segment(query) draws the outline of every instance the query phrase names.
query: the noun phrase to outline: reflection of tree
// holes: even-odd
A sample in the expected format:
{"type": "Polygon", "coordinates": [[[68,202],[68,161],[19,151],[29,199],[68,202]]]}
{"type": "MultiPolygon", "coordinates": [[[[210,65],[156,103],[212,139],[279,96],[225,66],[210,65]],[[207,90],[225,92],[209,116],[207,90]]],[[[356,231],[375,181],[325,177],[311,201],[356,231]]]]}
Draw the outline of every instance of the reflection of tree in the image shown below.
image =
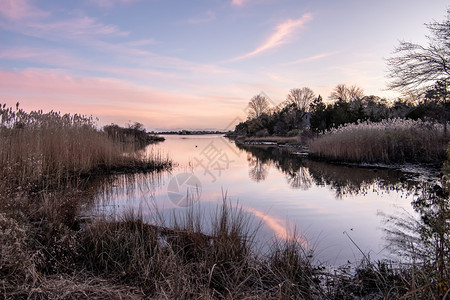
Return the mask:
{"type": "Polygon", "coordinates": [[[311,186],[313,182],[313,179],[309,172],[309,170],[305,167],[300,167],[296,172],[292,173],[288,172],[287,175],[288,181],[291,187],[297,189],[308,190],[311,186]]]}
{"type": "Polygon", "coordinates": [[[297,188],[306,190],[310,188],[312,184],[328,186],[335,191],[337,198],[341,198],[347,195],[365,195],[370,191],[378,193],[388,192],[392,190],[412,193],[417,183],[407,180],[408,175],[398,170],[390,169],[360,168],[362,167],[340,165],[306,159],[292,154],[277,147],[271,146],[260,146],[237,144],[239,148],[247,151],[250,171],[249,174],[252,179],[258,181],[263,181],[265,177],[267,165],[272,165],[285,174],[288,182],[292,188],[297,188]]]}
{"type": "Polygon", "coordinates": [[[95,186],[91,185],[89,188],[90,192],[95,196],[95,203],[101,207],[115,205],[117,201],[134,199],[139,198],[150,199],[155,193],[156,189],[163,184],[162,177],[165,172],[149,172],[145,173],[141,173],[121,174],[105,176],[99,176],[89,181],[96,182],[95,186]]]}
{"type": "Polygon", "coordinates": [[[305,168],[304,163],[300,158],[280,149],[276,147],[264,146],[250,146],[237,144],[238,148],[243,149],[248,152],[249,172],[250,178],[256,181],[263,181],[267,174],[267,167],[273,165],[282,172],[287,175],[287,179],[290,185],[294,188],[298,188],[302,187],[308,189],[311,185],[312,182],[307,168],[305,168]]]}
{"type": "Polygon", "coordinates": [[[308,160],[307,165],[312,176],[316,184],[330,186],[336,193],[336,198],[341,198],[346,195],[365,195],[370,191],[374,192],[405,191],[409,194],[415,190],[416,183],[407,180],[406,174],[398,170],[392,169],[382,169],[364,168],[353,166],[340,165],[308,160]]]}
{"type": "Polygon", "coordinates": [[[257,182],[260,182],[265,180],[268,172],[266,164],[261,160],[257,158],[250,155],[247,158],[249,166],[249,177],[253,180],[257,182]]]}

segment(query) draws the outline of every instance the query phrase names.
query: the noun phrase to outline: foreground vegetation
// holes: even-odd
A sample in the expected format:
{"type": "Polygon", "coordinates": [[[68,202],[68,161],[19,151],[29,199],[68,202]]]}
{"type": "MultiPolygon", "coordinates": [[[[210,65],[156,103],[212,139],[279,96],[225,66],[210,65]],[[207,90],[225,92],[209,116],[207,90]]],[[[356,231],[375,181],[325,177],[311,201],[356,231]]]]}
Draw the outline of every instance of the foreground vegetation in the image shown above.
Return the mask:
{"type": "Polygon", "coordinates": [[[440,162],[445,160],[446,154],[447,139],[445,135],[443,125],[436,123],[399,119],[393,119],[375,123],[373,122],[366,122],[355,124],[350,124],[329,131],[310,142],[309,147],[310,154],[315,157],[324,158],[336,161],[342,161],[362,163],[383,163],[387,164],[391,163],[418,162],[440,162]]]}
{"type": "Polygon", "coordinates": [[[354,299],[445,299],[448,295],[449,258],[448,230],[442,235],[432,224],[416,226],[417,220],[406,223],[398,219],[395,228],[414,230],[414,235],[400,231],[391,230],[392,241],[400,237],[403,253],[407,259],[402,263],[371,261],[366,257],[350,271],[346,268],[328,271],[323,267],[314,265],[311,252],[303,247],[299,237],[293,235],[289,240],[275,241],[266,253],[259,253],[255,250],[253,225],[239,208],[233,207],[225,201],[205,227],[199,227],[201,215],[192,210],[176,220],[174,228],[167,228],[160,223],[149,225],[139,212],[112,219],[99,218],[76,230],[69,228],[64,220],[54,218],[48,210],[41,216],[41,223],[37,224],[22,216],[0,212],[0,224],[2,248],[1,262],[0,293],[7,298],[48,299],[77,299],[82,298],[111,299],[140,299],[144,298],[165,299],[354,299]],[[423,230],[423,236],[418,236],[416,230],[423,230]]]}
{"type": "Polygon", "coordinates": [[[29,190],[35,190],[40,191],[55,185],[60,186],[69,181],[76,180],[80,177],[95,174],[134,169],[143,171],[163,168],[170,165],[168,160],[158,153],[145,154],[128,151],[136,148],[135,140],[127,142],[125,146],[120,140],[112,138],[104,132],[95,128],[94,120],[90,117],[79,115],[62,114],[54,112],[44,113],[40,111],[24,112],[17,103],[16,109],[0,105],[0,138],[2,142],[0,146],[0,175],[3,179],[1,188],[29,190]]]}

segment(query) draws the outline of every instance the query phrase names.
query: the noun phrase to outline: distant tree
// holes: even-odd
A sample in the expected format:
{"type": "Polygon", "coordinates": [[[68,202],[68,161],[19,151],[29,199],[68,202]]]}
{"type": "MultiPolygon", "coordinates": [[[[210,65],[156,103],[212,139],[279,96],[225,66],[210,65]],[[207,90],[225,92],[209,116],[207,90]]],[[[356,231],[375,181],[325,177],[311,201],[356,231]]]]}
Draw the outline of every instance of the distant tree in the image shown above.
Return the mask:
{"type": "Polygon", "coordinates": [[[309,88],[307,87],[302,87],[304,88],[299,88],[291,89],[290,92],[287,97],[287,102],[292,104],[300,111],[304,114],[305,113],[309,110],[309,107],[312,102],[315,98],[314,92],[309,88]]]}
{"type": "Polygon", "coordinates": [[[260,118],[263,114],[268,112],[269,110],[269,102],[267,98],[265,96],[261,95],[255,95],[250,101],[248,105],[249,109],[248,110],[248,118],[251,119],[256,119],[260,118]]]}
{"type": "Polygon", "coordinates": [[[450,7],[447,11],[447,19],[441,22],[433,22],[426,25],[432,35],[427,36],[428,44],[424,46],[410,42],[403,41],[394,51],[394,56],[387,60],[388,70],[388,77],[391,81],[387,84],[391,90],[396,90],[404,94],[411,92],[426,95],[427,92],[435,90],[435,85],[440,85],[439,89],[441,93],[439,100],[445,102],[449,101],[450,71],[450,7]]]}
{"type": "Polygon", "coordinates": [[[345,85],[346,84],[338,84],[333,90],[329,97],[331,99],[336,101],[340,99],[346,101],[347,101],[347,89],[345,85]]]}
{"type": "Polygon", "coordinates": [[[445,81],[438,80],[433,87],[426,90],[425,95],[425,99],[431,100],[437,102],[444,102],[444,103],[448,102],[448,100],[450,93],[450,85],[445,81]]]}
{"type": "Polygon", "coordinates": [[[362,98],[364,112],[370,121],[374,122],[378,122],[388,117],[388,111],[389,109],[387,100],[373,95],[369,96],[366,96],[362,98]]]}
{"type": "Polygon", "coordinates": [[[128,128],[133,129],[131,130],[137,131],[146,132],[146,129],[145,129],[143,124],[139,122],[135,122],[132,124],[128,124],[128,128]]]}
{"type": "Polygon", "coordinates": [[[311,130],[315,132],[319,132],[323,131],[327,129],[327,123],[326,106],[321,96],[319,95],[310,105],[310,110],[311,114],[310,125],[311,130]]]}
{"type": "Polygon", "coordinates": [[[246,122],[240,122],[240,123],[236,125],[235,129],[235,133],[242,135],[247,135],[248,131],[248,123],[246,122]]]}
{"type": "Polygon", "coordinates": [[[329,98],[336,101],[341,100],[345,102],[359,101],[364,95],[364,94],[363,90],[355,85],[348,87],[344,84],[338,84],[331,93],[329,98]]]}
{"type": "Polygon", "coordinates": [[[350,106],[349,102],[340,99],[332,105],[327,106],[327,112],[329,116],[330,121],[329,126],[334,127],[338,127],[341,125],[354,122],[358,120],[353,117],[350,106]]]}

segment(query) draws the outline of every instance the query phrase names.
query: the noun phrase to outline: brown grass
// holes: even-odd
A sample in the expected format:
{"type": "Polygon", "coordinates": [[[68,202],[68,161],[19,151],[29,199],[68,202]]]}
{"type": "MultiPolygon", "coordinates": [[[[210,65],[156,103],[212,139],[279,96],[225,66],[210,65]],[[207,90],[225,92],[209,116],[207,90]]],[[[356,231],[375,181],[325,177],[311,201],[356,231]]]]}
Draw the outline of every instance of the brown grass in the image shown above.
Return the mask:
{"type": "Polygon", "coordinates": [[[432,124],[427,122],[397,119],[375,123],[367,122],[359,124],[350,124],[331,131],[310,142],[309,149],[311,155],[316,157],[340,161],[371,163],[424,162],[442,162],[445,158],[445,148],[448,141],[445,136],[443,126],[439,124],[432,124]]]}
{"type": "Polygon", "coordinates": [[[253,241],[255,228],[239,207],[232,207],[225,199],[206,225],[199,227],[201,215],[191,209],[183,216],[176,217],[174,228],[145,224],[139,214],[128,214],[119,221],[111,221],[101,219],[86,227],[81,244],[82,248],[83,267],[95,274],[103,274],[120,284],[131,284],[142,290],[146,296],[169,299],[202,298],[206,299],[229,298],[233,299],[252,298],[263,298],[267,299],[283,297],[291,298],[318,295],[312,286],[318,286],[313,280],[315,272],[305,251],[295,239],[285,242],[279,241],[274,248],[274,252],[265,259],[256,254],[253,241]]]}
{"type": "Polygon", "coordinates": [[[44,189],[50,186],[58,186],[71,179],[90,174],[109,172],[117,170],[151,170],[170,166],[168,159],[163,157],[160,153],[153,153],[149,156],[141,153],[132,153],[124,154],[124,145],[114,141],[102,132],[96,129],[92,118],[78,115],[61,114],[53,112],[45,113],[41,111],[33,111],[28,113],[20,109],[6,108],[3,104],[0,108],[0,138],[2,142],[0,146],[0,176],[4,178],[3,182],[13,189],[32,190],[44,189]]]}

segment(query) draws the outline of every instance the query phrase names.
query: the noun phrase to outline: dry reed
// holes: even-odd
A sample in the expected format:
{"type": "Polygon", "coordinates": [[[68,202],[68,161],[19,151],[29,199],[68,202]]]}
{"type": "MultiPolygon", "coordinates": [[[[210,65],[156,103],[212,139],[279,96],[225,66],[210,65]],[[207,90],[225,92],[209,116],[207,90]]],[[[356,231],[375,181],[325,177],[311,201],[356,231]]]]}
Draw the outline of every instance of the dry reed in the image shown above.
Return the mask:
{"type": "Polygon", "coordinates": [[[440,162],[445,159],[445,149],[447,141],[444,132],[444,127],[440,124],[420,121],[397,119],[389,119],[378,123],[368,122],[346,125],[330,131],[310,142],[309,149],[311,155],[316,157],[340,161],[371,163],[423,162],[440,162]]]}
{"type": "Polygon", "coordinates": [[[2,142],[0,146],[0,175],[3,179],[3,185],[8,184],[9,189],[34,190],[42,190],[50,186],[59,185],[73,178],[77,179],[81,176],[117,170],[148,170],[164,168],[169,166],[170,162],[159,153],[154,152],[149,155],[142,155],[142,153],[132,153],[124,154],[122,144],[114,141],[106,134],[96,129],[93,118],[80,115],[61,114],[56,112],[43,113],[42,111],[32,111],[28,113],[17,107],[13,109],[2,105],[0,109],[0,138],[2,142]]]}

